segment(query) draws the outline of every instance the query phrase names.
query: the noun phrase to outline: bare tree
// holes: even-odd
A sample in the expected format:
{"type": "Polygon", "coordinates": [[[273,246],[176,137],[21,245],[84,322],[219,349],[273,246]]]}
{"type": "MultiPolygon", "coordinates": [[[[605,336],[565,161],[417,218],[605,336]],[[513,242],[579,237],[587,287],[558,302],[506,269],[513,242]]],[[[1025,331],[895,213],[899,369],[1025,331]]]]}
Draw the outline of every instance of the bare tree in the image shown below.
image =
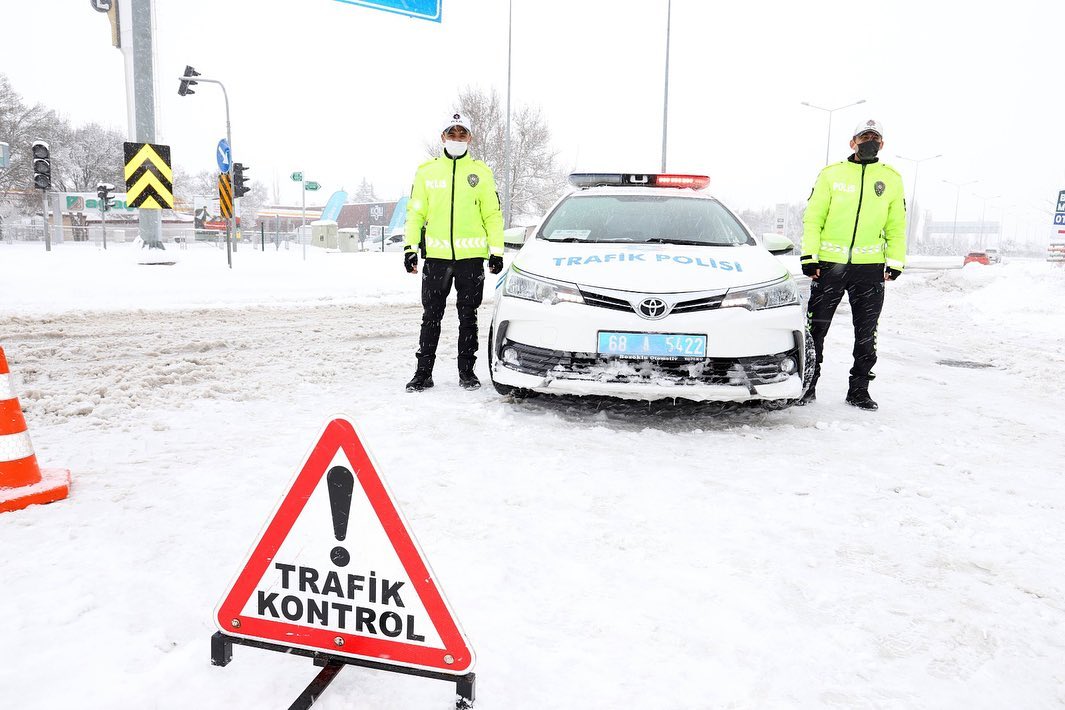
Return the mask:
{"type": "MultiPolygon", "coordinates": [[[[565,176],[557,163],[558,152],[552,149],[550,130],[540,108],[528,105],[519,106],[511,115],[511,132],[510,181],[505,180],[506,116],[496,89],[486,92],[467,86],[459,95],[456,104],[471,120],[473,131],[470,150],[472,156],[484,161],[493,170],[502,203],[506,197],[503,193],[509,183],[511,214],[511,222],[527,222],[539,218],[560,195],[565,186],[565,176]]],[[[441,149],[438,139],[426,144],[426,152],[431,156],[439,156],[441,149]]]]}
{"type": "Polygon", "coordinates": [[[40,206],[40,193],[33,188],[33,179],[31,147],[36,140],[48,142],[52,153],[53,183],[61,188],[63,180],[62,161],[57,159],[56,149],[62,142],[63,136],[69,132],[69,127],[56,113],[40,104],[28,107],[13,88],[5,75],[0,74],[0,139],[10,144],[10,167],[0,172],[0,194],[5,200],[16,203],[22,213],[38,211],[40,206]]]}
{"type": "Polygon", "coordinates": [[[105,182],[119,186],[123,184],[123,149],[124,135],[116,129],[104,127],[94,122],[70,131],[60,146],[53,153],[62,169],[61,177],[64,189],[77,192],[94,192],[98,183],[105,182]]]}

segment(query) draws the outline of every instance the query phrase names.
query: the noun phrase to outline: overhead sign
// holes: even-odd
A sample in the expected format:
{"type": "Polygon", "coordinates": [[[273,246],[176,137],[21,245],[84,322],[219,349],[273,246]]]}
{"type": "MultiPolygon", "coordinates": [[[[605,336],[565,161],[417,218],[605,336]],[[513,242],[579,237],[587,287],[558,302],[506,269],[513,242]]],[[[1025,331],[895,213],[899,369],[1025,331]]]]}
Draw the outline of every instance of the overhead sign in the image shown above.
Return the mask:
{"type": "Polygon", "coordinates": [[[270,519],[237,578],[216,610],[216,623],[223,634],[344,656],[459,675],[472,669],[475,657],[409,528],[352,423],[342,417],[330,421],[270,519]]]}
{"type": "Polygon", "coordinates": [[[129,207],[147,209],[173,209],[174,204],[170,146],[165,145],[124,142],[124,149],[126,190],[129,207]]]}
{"type": "Polygon", "coordinates": [[[232,160],[230,147],[226,139],[221,139],[217,145],[216,154],[216,161],[220,172],[229,172],[232,160]]]}
{"type": "Polygon", "coordinates": [[[304,184],[304,189],[314,191],[320,189],[321,185],[318,183],[313,181],[309,181],[304,184]]]}
{"type": "Polygon", "coordinates": [[[404,15],[411,17],[433,21],[440,22],[442,15],[442,0],[337,0],[342,2],[404,15]]]}
{"type": "Polygon", "coordinates": [[[232,186],[230,177],[228,173],[222,172],[219,176],[218,184],[220,212],[224,218],[232,218],[233,214],[233,205],[232,186]]]}

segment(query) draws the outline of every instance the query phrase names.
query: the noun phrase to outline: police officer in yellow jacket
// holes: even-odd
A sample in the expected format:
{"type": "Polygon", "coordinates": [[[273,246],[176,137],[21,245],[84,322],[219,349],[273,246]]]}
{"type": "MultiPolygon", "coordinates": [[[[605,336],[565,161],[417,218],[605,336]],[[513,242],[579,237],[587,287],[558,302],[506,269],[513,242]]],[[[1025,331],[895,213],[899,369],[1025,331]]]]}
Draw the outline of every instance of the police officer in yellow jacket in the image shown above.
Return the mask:
{"type": "Polygon", "coordinates": [[[480,383],[474,372],[478,343],[477,314],[483,295],[485,258],[491,273],[499,274],[503,266],[503,219],[492,171],[484,162],[470,158],[468,150],[472,134],[472,125],[462,112],[453,112],[442,126],[443,155],[419,166],[414,179],[406,214],[404,266],[409,273],[418,273],[418,251],[423,254],[422,293],[423,314],[415,375],[406,386],[407,391],[421,391],[433,386],[432,374],[446,301],[453,283],[456,291],[459,322],[458,355],[459,384],[466,389],[478,389],[480,383]]]}
{"type": "Polygon", "coordinates": [[[874,410],[879,406],[870,396],[868,387],[877,358],[876,348],[877,326],[884,300],[885,282],[898,278],[904,269],[906,252],[906,212],[902,178],[895,169],[878,161],[877,154],[883,147],[883,127],[877,120],[867,120],[856,127],[849,145],[854,153],[845,160],[825,167],[818,176],[804,214],[801,264],[803,273],[812,279],[808,319],[815,346],[817,364],[813,382],[801,400],[804,405],[816,399],[815,386],[820,375],[824,341],[836,309],[846,292],[850,304],[855,337],[849,385],[846,402],[861,409],[874,410]]]}

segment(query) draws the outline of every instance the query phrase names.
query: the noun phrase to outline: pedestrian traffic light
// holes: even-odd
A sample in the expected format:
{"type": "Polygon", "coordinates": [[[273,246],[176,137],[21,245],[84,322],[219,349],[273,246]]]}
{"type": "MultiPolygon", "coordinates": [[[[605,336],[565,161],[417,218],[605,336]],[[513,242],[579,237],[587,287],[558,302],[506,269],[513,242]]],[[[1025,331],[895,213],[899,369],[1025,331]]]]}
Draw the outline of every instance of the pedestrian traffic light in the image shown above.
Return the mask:
{"type": "Polygon", "coordinates": [[[114,192],[115,188],[114,184],[108,183],[99,183],[97,189],[97,193],[99,201],[99,209],[103,212],[108,211],[114,207],[116,201],[114,197],[114,192]]]}
{"type": "Polygon", "coordinates": [[[248,179],[243,174],[245,170],[251,169],[241,163],[233,163],[233,192],[234,198],[239,198],[251,191],[247,185],[248,179]]]}
{"type": "Polygon", "coordinates": [[[182,96],[195,93],[190,87],[198,84],[190,78],[201,74],[192,67],[187,65],[184,72],[183,77],[180,81],[178,94],[182,96]]]}
{"type": "Polygon", "coordinates": [[[48,144],[42,141],[33,142],[31,149],[33,161],[33,177],[34,187],[39,189],[46,190],[51,187],[50,153],[48,144]]]}

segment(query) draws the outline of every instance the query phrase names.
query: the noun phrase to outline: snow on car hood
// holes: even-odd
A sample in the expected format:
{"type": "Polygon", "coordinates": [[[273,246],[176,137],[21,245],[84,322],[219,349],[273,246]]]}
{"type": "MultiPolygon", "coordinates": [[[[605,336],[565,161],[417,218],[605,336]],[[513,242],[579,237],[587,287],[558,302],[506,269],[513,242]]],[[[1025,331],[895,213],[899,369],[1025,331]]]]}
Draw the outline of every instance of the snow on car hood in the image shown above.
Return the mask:
{"type": "Polygon", "coordinates": [[[514,266],[524,272],[574,284],[604,288],[653,293],[668,293],[733,288],[776,280],[789,273],[784,265],[766,250],[757,246],[703,246],[656,244],[582,243],[561,243],[538,239],[526,243],[515,258],[514,266]]]}

